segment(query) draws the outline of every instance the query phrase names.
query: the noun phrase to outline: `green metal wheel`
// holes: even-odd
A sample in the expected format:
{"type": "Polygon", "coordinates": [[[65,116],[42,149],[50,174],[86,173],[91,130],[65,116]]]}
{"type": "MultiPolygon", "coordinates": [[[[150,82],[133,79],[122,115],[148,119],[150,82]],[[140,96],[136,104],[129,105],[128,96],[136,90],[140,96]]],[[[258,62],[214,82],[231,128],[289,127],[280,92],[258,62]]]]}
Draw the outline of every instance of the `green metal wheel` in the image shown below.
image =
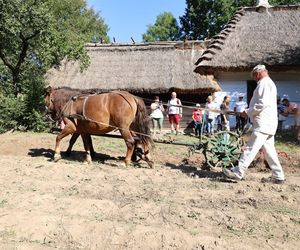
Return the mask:
{"type": "Polygon", "coordinates": [[[207,165],[212,168],[219,167],[231,168],[236,165],[240,156],[242,152],[242,147],[244,143],[241,137],[237,134],[233,132],[222,131],[213,134],[212,136],[207,138],[207,141],[204,146],[204,150],[203,150],[207,165]]]}

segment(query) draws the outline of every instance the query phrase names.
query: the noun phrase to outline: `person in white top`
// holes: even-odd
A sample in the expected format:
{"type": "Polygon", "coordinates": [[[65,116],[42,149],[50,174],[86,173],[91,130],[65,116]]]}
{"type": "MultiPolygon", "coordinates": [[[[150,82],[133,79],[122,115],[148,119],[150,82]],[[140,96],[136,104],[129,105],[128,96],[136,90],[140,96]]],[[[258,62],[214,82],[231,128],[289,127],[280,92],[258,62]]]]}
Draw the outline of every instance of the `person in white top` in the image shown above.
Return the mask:
{"type": "Polygon", "coordinates": [[[286,108],[284,114],[286,116],[288,116],[290,114],[294,115],[294,127],[296,139],[297,139],[299,144],[300,144],[300,128],[299,130],[300,124],[300,105],[296,103],[292,102],[291,103],[288,99],[284,99],[283,102],[283,104],[286,108]]]}
{"type": "Polygon", "coordinates": [[[277,98],[277,104],[278,120],[278,124],[277,131],[281,132],[283,128],[283,124],[286,120],[288,115],[286,114],[286,110],[287,110],[283,103],[281,102],[281,98],[279,95],[277,98]]]}
{"type": "Polygon", "coordinates": [[[291,102],[287,99],[285,97],[282,102],[283,104],[286,108],[284,112],[285,116],[288,116],[290,114],[294,115],[294,124],[295,126],[299,126],[300,124],[300,107],[297,103],[291,102]]]}
{"type": "Polygon", "coordinates": [[[159,130],[159,132],[161,132],[163,120],[163,114],[164,108],[162,104],[161,104],[158,96],[155,96],[154,101],[151,105],[150,108],[151,108],[151,112],[150,116],[152,121],[153,127],[153,135],[156,135],[157,131],[157,127],[159,130]]]}
{"type": "Polygon", "coordinates": [[[180,99],[177,98],[176,96],[177,96],[176,92],[172,92],[171,96],[171,100],[168,101],[167,114],[167,116],[171,125],[171,133],[174,133],[175,130],[177,135],[179,132],[180,124],[180,120],[182,117],[182,107],[179,107],[182,105],[180,99]]]}
{"type": "MultiPolygon", "coordinates": [[[[236,116],[236,130],[244,131],[242,130],[244,130],[247,123],[247,116],[244,116],[239,114],[237,115],[236,116]]],[[[243,96],[239,96],[239,100],[235,103],[234,111],[236,112],[243,113],[248,107],[247,103],[243,100],[243,96]]]]}
{"type": "MultiPolygon", "coordinates": [[[[209,135],[213,133],[213,122],[215,118],[215,113],[211,111],[207,110],[206,109],[205,118],[205,126],[206,130],[209,135]]],[[[213,98],[212,96],[208,96],[207,98],[207,102],[205,108],[208,109],[215,109],[215,104],[213,102],[213,98]]]]}
{"type": "Polygon", "coordinates": [[[267,162],[272,171],[272,176],[268,178],[263,178],[261,182],[270,182],[278,184],[282,184],[285,179],[283,170],[278,158],[274,143],[274,136],[276,132],[278,123],[277,114],[277,89],[274,83],[268,74],[267,68],[263,65],[257,65],[252,72],[252,78],[258,82],[249,105],[249,109],[245,111],[250,118],[252,123],[253,131],[249,140],[239,160],[238,165],[230,170],[224,168],[223,173],[229,178],[240,180],[244,177],[246,171],[258,152],[262,148],[264,152],[267,162]]]}

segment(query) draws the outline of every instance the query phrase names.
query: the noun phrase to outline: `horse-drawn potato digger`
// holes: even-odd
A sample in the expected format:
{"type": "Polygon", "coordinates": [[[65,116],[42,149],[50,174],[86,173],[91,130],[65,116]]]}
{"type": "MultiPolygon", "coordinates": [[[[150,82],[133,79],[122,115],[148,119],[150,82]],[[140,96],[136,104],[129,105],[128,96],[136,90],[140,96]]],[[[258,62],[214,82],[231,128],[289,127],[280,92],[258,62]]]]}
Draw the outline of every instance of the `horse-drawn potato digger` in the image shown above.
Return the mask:
{"type": "MultiPolygon", "coordinates": [[[[59,89],[52,89],[47,92],[46,101],[47,108],[53,119],[63,119],[66,125],[57,137],[54,159],[56,161],[60,159],[60,152],[59,143],[61,139],[70,134],[74,134],[67,152],[70,153],[72,146],[80,134],[82,136],[87,156],[86,160],[90,163],[93,150],[90,135],[97,135],[124,139],[127,147],[127,153],[125,159],[125,164],[128,165],[132,159],[136,161],[136,156],[147,161],[150,166],[154,165],[150,158],[149,150],[152,142],[157,143],[187,146],[189,154],[198,153],[203,153],[205,158],[206,165],[211,168],[220,167],[230,168],[236,164],[242,151],[243,141],[241,135],[230,131],[222,131],[214,133],[210,135],[204,135],[202,130],[197,143],[173,140],[175,138],[152,139],[150,132],[150,127],[145,105],[142,99],[134,96],[127,92],[123,91],[114,91],[106,93],[94,94],[83,94],[79,92],[69,91],[68,95],[62,95],[63,88],[59,89]],[[113,134],[107,134],[118,129],[121,135],[113,134]],[[58,100],[64,96],[64,101],[58,100]]],[[[214,112],[222,112],[219,110],[214,110],[214,112]]]]}

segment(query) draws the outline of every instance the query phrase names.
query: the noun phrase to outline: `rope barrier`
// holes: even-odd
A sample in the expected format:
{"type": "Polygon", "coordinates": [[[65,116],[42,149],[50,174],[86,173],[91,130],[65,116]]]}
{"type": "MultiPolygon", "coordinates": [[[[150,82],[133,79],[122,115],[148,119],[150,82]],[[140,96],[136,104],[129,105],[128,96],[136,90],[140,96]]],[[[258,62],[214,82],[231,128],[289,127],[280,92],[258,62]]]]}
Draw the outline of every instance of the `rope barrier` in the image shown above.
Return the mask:
{"type": "MultiPolygon", "coordinates": [[[[92,119],[85,116],[85,113],[83,109],[83,115],[78,114],[64,115],[64,111],[68,110],[67,109],[67,108],[71,108],[71,114],[73,110],[73,96],[64,106],[61,112],[61,116],[64,117],[74,119],[78,119],[87,121],[113,128],[115,129],[128,131],[135,134],[140,135],[151,138],[151,135],[139,132],[124,128],[98,121],[92,119]]],[[[239,112],[231,111],[227,111],[216,109],[211,109],[199,106],[201,107],[199,108],[203,111],[213,112],[221,114],[237,115],[241,115],[243,113],[239,112]]],[[[163,105],[178,107],[190,109],[195,109],[195,107],[188,106],[184,105],[175,105],[167,103],[166,104],[160,103],[163,105]]],[[[88,95],[81,95],[78,97],[83,98],[85,98],[84,103],[85,105],[87,98],[92,95],[86,94],[88,95]]],[[[144,100],[150,100],[150,99],[138,97],[144,100]]]]}
{"type": "MultiPolygon", "coordinates": [[[[242,112],[230,111],[226,111],[218,109],[210,109],[205,107],[206,104],[200,104],[200,107],[201,111],[215,112],[216,113],[222,114],[235,115],[239,115],[243,114],[242,112]]],[[[160,101],[160,105],[164,105],[169,107],[171,106],[175,107],[179,107],[189,109],[193,109],[193,111],[196,107],[184,105],[175,105],[167,103],[161,102],[160,101]]],[[[147,100],[153,102],[153,100],[151,99],[140,97],[138,97],[144,100],[147,100]]],[[[195,104],[197,103],[190,102],[189,103],[195,104]]]]}

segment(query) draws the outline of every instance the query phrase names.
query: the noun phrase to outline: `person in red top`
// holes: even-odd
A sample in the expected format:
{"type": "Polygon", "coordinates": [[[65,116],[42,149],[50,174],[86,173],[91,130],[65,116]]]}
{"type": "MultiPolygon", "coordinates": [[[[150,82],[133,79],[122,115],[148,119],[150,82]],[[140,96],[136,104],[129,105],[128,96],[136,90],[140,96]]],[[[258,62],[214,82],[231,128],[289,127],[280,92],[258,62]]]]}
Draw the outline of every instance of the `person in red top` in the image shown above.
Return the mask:
{"type": "Polygon", "coordinates": [[[196,108],[193,112],[192,117],[194,125],[194,130],[195,136],[197,136],[201,134],[202,120],[202,112],[200,108],[200,104],[196,104],[196,108]]]}

